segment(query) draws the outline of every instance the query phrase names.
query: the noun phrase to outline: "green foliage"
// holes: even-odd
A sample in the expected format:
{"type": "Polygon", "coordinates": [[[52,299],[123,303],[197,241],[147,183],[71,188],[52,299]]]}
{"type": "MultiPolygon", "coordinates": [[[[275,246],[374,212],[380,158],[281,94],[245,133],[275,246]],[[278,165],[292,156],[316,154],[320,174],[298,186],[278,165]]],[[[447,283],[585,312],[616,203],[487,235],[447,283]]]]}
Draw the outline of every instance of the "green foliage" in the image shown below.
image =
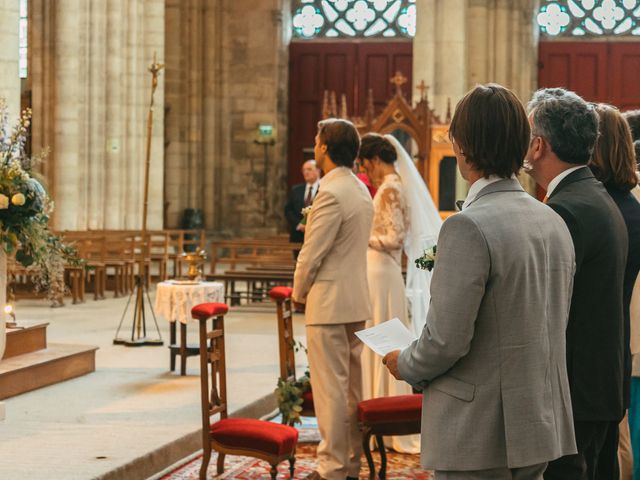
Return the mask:
{"type": "Polygon", "coordinates": [[[74,248],[66,245],[48,229],[50,215],[53,210],[53,204],[46,191],[33,172],[33,166],[43,160],[45,153],[39,157],[29,157],[25,151],[25,147],[31,115],[31,111],[27,109],[22,114],[16,126],[10,129],[6,102],[0,98],[0,246],[8,256],[14,256],[16,261],[34,273],[34,280],[38,289],[46,291],[50,299],[58,298],[64,293],[65,287],[63,279],[65,262],[79,266],[80,261],[74,248]]]}
{"type": "MultiPolygon", "coordinates": [[[[303,394],[307,392],[311,389],[310,378],[310,374],[307,370],[304,375],[297,379],[293,378],[285,379],[279,378],[275,393],[278,404],[279,410],[283,418],[283,423],[290,425],[301,423],[301,416],[303,401],[303,394]]],[[[292,345],[295,352],[304,351],[307,355],[307,348],[300,342],[293,340],[292,345]]]]}

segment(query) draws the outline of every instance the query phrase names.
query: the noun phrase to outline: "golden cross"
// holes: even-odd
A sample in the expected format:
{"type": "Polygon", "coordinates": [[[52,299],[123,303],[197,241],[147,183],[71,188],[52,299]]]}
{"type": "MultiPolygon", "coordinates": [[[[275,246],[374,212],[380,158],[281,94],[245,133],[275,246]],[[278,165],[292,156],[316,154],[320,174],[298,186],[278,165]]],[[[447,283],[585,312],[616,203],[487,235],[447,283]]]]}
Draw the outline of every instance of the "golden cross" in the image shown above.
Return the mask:
{"type": "Polygon", "coordinates": [[[424,80],[421,80],[420,84],[415,88],[420,91],[420,97],[422,101],[425,97],[425,92],[428,92],[429,87],[424,83],[424,80]]]}
{"type": "Polygon", "coordinates": [[[396,71],[395,75],[389,80],[392,84],[396,85],[396,91],[399,95],[401,92],[401,88],[403,84],[407,83],[407,78],[403,76],[403,75],[400,71],[396,71]]]}
{"type": "MultiPolygon", "coordinates": [[[[164,64],[157,62],[156,56],[156,52],[154,52],[153,63],[149,66],[148,70],[152,75],[152,100],[153,98],[153,94],[157,88],[158,78],[160,71],[164,68],[164,64]]],[[[153,104],[153,99],[152,102],[153,104]]]]}

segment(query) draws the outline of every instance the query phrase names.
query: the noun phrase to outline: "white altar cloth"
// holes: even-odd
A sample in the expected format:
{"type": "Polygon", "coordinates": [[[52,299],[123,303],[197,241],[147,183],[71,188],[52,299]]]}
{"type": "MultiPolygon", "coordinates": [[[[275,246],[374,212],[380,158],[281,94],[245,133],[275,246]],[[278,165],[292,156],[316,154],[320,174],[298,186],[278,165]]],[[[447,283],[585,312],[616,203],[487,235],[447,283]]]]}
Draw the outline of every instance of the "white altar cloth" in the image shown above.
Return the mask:
{"type": "Polygon", "coordinates": [[[219,282],[200,282],[192,284],[184,284],[173,282],[169,280],[157,284],[156,296],[154,308],[156,313],[171,322],[178,321],[185,324],[192,320],[191,313],[191,309],[198,304],[212,302],[224,302],[224,285],[219,282]]]}

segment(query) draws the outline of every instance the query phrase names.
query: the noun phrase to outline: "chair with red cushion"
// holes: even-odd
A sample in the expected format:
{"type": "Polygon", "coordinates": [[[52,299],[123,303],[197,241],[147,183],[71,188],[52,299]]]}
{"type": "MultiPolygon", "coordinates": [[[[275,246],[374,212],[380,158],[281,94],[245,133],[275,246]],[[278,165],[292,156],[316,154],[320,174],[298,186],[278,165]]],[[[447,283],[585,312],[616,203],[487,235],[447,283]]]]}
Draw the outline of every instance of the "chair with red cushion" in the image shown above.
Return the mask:
{"type": "Polygon", "coordinates": [[[375,436],[381,459],[381,465],[379,473],[380,480],[385,480],[387,462],[383,436],[395,436],[421,433],[422,394],[412,394],[378,398],[362,401],[358,405],[358,417],[363,435],[363,447],[370,473],[369,477],[371,480],[375,479],[375,467],[370,449],[371,437],[375,436]]]}
{"type": "Polygon", "coordinates": [[[227,418],[226,375],[224,332],[224,316],[228,311],[228,305],[221,303],[204,303],[194,307],[191,312],[193,318],[199,321],[199,335],[202,420],[203,458],[199,478],[205,480],[212,449],[218,451],[217,470],[218,474],[223,474],[225,455],[239,455],[257,458],[268,462],[271,466],[271,478],[276,480],[278,464],[285,460],[289,461],[291,479],[294,475],[295,453],[299,432],[293,427],[255,419],[227,418]],[[210,417],[220,413],[220,420],[212,424],[210,417]],[[212,329],[207,331],[207,323],[210,318],[212,322],[212,329]]]}
{"type": "MultiPolygon", "coordinates": [[[[276,302],[277,310],[279,346],[280,368],[280,378],[285,379],[295,378],[296,374],[294,345],[292,299],[291,298],[293,288],[285,286],[275,286],[269,292],[269,297],[276,302]]],[[[301,416],[315,416],[312,391],[308,391],[303,394],[303,400],[301,416]]]]}

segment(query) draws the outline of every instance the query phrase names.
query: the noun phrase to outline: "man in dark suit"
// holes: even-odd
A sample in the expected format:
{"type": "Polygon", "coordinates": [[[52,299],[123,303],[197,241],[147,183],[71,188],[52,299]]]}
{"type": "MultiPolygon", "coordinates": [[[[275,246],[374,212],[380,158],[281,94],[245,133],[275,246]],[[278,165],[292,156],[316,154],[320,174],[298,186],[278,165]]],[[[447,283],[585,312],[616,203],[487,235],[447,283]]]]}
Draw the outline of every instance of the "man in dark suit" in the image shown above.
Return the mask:
{"type": "MultiPolygon", "coordinates": [[[[289,194],[287,202],[285,206],[284,212],[290,228],[290,243],[302,243],[304,239],[304,233],[305,225],[300,223],[303,217],[301,213],[302,209],[311,205],[318,192],[319,185],[320,171],[317,167],[315,160],[307,160],[302,167],[302,172],[305,182],[293,186],[289,194]]],[[[297,250],[295,255],[297,257],[297,250]]]]}
{"type": "Polygon", "coordinates": [[[623,307],[622,300],[628,241],[626,227],[619,210],[603,186],[586,166],[591,157],[598,134],[598,117],[594,107],[572,92],[556,88],[537,91],[528,106],[532,135],[525,162],[529,173],[539,185],[547,191],[545,202],[560,215],[568,226],[575,247],[576,271],[566,334],[568,371],[578,454],[562,457],[550,463],[544,475],[545,480],[596,479],[598,460],[614,465],[615,461],[604,456],[603,447],[609,428],[616,428],[623,416],[623,307]]]}

